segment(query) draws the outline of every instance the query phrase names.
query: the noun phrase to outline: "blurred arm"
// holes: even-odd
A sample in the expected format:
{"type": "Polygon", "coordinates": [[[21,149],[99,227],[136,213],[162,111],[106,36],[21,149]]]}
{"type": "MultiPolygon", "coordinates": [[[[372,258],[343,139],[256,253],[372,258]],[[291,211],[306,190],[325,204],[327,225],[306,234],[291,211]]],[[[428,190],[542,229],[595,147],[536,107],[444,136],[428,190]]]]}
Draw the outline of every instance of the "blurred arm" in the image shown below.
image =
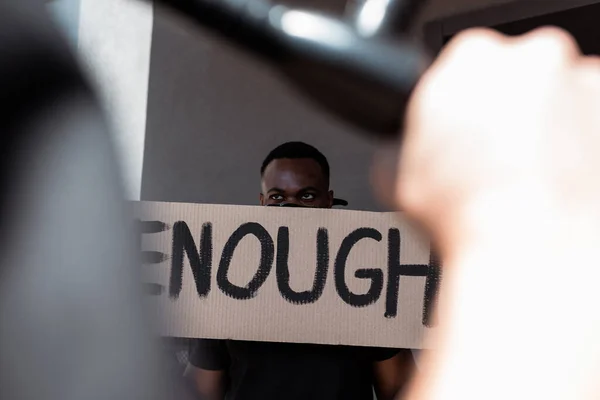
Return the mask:
{"type": "Polygon", "coordinates": [[[462,34],[449,45],[418,86],[409,109],[395,192],[396,204],[425,226],[440,249],[444,265],[444,284],[441,288],[438,315],[439,327],[429,339],[436,350],[425,357],[410,398],[417,400],[462,399],[530,399],[561,400],[597,398],[599,387],[597,373],[600,362],[600,317],[596,309],[600,299],[597,282],[600,277],[600,256],[597,250],[600,239],[600,113],[600,61],[582,56],[574,40],[562,30],[545,28],[521,37],[508,38],[491,31],[477,30],[462,34]]]}

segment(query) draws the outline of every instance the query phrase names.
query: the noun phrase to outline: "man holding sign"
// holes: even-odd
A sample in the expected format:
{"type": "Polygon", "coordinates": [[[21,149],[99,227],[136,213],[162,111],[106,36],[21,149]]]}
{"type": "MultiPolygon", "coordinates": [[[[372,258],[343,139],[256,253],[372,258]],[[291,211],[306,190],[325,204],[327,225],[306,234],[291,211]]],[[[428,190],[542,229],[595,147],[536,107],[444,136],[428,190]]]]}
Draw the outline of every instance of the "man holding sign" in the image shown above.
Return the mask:
{"type": "MultiPolygon", "coordinates": [[[[407,349],[402,350],[358,347],[200,339],[191,355],[186,374],[193,382],[198,393],[208,400],[282,399],[371,400],[375,389],[378,400],[391,400],[403,389],[415,367],[411,351],[407,349]]],[[[330,169],[326,157],[312,146],[299,142],[288,142],[274,149],[264,160],[261,170],[261,185],[260,204],[266,206],[284,206],[328,208],[345,203],[335,198],[329,187],[330,179],[330,169]]]]}

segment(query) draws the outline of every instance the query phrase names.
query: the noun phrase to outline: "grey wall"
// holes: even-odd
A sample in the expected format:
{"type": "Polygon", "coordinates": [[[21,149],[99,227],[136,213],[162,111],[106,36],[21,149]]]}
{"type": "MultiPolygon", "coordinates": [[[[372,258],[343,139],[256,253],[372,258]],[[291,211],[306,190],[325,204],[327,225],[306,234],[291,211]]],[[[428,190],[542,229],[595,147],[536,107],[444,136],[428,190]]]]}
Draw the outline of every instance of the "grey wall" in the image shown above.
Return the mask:
{"type": "Polygon", "coordinates": [[[336,194],[350,201],[350,209],[379,209],[369,187],[369,166],[373,145],[346,126],[320,113],[289,89],[272,71],[193,30],[176,26],[173,20],[160,10],[155,10],[155,17],[151,56],[146,137],[142,183],[142,200],[175,201],[234,204],[257,204],[259,191],[259,170],[262,160],[273,147],[290,140],[303,140],[319,148],[329,159],[332,169],[332,186],[336,194]]]}
{"type": "MultiPolygon", "coordinates": [[[[128,198],[140,199],[143,157],[145,140],[148,88],[148,77],[150,45],[153,20],[151,2],[132,0],[52,0],[58,7],[69,2],[79,5],[79,24],[78,45],[81,58],[90,71],[90,76],[98,89],[116,133],[115,142],[118,148],[127,185],[128,198]]],[[[508,2],[512,0],[429,0],[425,11],[415,24],[414,33],[419,34],[425,21],[494,4],[508,2]]],[[[145,197],[162,198],[178,198],[182,188],[170,195],[166,188],[175,185],[168,183],[162,173],[166,168],[176,169],[179,163],[170,163],[171,159],[165,158],[162,167],[156,158],[161,156],[161,151],[155,156],[148,152],[147,169],[156,171],[156,175],[145,172],[145,197]]],[[[297,6],[322,9],[339,14],[346,0],[282,0],[297,6]]],[[[203,130],[202,135],[195,135],[185,143],[194,147],[201,138],[206,147],[215,138],[203,130]]],[[[172,52],[173,58],[164,62],[179,64],[192,57],[184,54],[172,52]]],[[[191,184],[182,180],[183,170],[173,174],[174,180],[187,187],[191,184]]],[[[176,71],[184,69],[174,64],[167,78],[177,82],[183,78],[172,78],[176,71]]],[[[203,186],[204,175],[193,173],[194,184],[203,186]]],[[[210,201],[208,194],[203,190],[203,197],[189,195],[184,198],[210,201]]],[[[207,77],[197,77],[205,72],[193,70],[193,77],[207,82],[207,77]]],[[[212,48],[199,57],[201,61],[215,52],[212,48]]],[[[196,52],[188,38],[187,46],[177,46],[196,52]]],[[[172,96],[178,89],[174,86],[164,96],[172,96]]],[[[152,137],[152,149],[157,147],[157,138],[152,137]]],[[[159,101],[150,106],[153,113],[159,105],[159,101]]],[[[159,134],[155,127],[150,127],[152,136],[159,134]]],[[[171,140],[180,140],[183,134],[177,134],[171,140]]],[[[237,69],[243,74],[247,67],[241,66],[237,69]]],[[[210,101],[204,96],[203,103],[210,101]]],[[[220,197],[213,201],[223,202],[220,197]]],[[[337,177],[341,176],[338,168],[337,177]]],[[[249,202],[255,200],[253,195],[249,202]]],[[[174,42],[167,46],[178,44],[174,42]]],[[[270,146],[262,145],[266,149],[270,146]]]]}

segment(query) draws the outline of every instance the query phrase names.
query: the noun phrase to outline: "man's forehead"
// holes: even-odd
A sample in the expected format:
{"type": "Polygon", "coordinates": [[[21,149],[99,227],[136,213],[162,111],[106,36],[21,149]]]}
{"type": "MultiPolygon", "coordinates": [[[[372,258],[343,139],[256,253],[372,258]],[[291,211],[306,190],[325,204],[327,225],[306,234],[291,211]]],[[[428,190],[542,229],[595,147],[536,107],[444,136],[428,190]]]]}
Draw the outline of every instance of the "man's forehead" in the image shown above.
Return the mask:
{"type": "Polygon", "coordinates": [[[277,159],[272,161],[267,167],[264,172],[262,182],[267,186],[271,187],[275,186],[284,189],[286,188],[281,186],[292,187],[315,186],[324,184],[324,176],[320,166],[315,160],[301,158],[303,159],[277,159]]]}

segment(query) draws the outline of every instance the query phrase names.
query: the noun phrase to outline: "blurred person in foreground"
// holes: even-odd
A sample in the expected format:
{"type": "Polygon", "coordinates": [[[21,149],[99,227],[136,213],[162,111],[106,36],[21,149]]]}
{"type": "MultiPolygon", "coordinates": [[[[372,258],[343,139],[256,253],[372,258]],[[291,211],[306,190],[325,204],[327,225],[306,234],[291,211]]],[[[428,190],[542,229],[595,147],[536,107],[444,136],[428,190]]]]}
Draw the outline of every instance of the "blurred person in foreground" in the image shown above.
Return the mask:
{"type": "Polygon", "coordinates": [[[429,232],[441,251],[445,272],[438,313],[441,329],[430,339],[437,349],[426,357],[408,398],[417,400],[442,399],[593,399],[600,395],[600,287],[600,59],[582,56],[573,39],[560,29],[547,28],[513,39],[488,30],[471,30],[454,39],[417,86],[408,111],[401,156],[393,169],[397,171],[393,203],[411,215],[429,232]]]}
{"type": "MultiPolygon", "coordinates": [[[[255,400],[372,400],[374,389],[378,400],[392,400],[404,387],[416,367],[410,350],[300,344],[199,339],[190,357],[190,364],[186,372],[202,399],[211,400],[255,400]]],[[[274,149],[265,159],[261,168],[261,183],[260,204],[264,206],[273,205],[288,205],[317,208],[332,208],[337,200],[330,188],[330,168],[326,157],[314,147],[301,142],[288,142],[274,149]]]]}

